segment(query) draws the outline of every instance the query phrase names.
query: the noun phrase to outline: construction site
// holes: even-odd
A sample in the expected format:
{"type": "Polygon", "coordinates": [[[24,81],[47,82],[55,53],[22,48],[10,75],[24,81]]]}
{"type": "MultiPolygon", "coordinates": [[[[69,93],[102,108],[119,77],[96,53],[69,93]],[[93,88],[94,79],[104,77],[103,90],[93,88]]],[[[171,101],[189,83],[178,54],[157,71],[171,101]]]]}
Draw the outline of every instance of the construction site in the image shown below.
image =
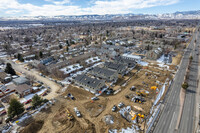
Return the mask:
{"type": "Polygon", "coordinates": [[[150,63],[146,66],[137,65],[130,73],[123,77],[119,78],[115,86],[112,87],[114,93],[111,95],[107,95],[104,93],[97,97],[93,94],[75,85],[71,84],[66,88],[59,91],[60,95],[56,98],[56,102],[50,107],[43,109],[39,114],[35,116],[33,121],[27,126],[20,131],[23,133],[37,132],[42,133],[46,132],[53,133],[65,132],[72,133],[76,132],[77,133],[87,132],[91,133],[98,132],[96,133],[109,132],[121,132],[124,130],[128,130],[131,132],[143,132],[148,124],[146,124],[151,114],[152,106],[157,105],[163,97],[166,92],[171,80],[173,79],[174,74],[176,70],[176,67],[172,65],[165,65],[161,67],[157,64],[150,63]],[[160,93],[162,88],[162,94],[160,93]],[[34,131],[31,129],[35,129],[34,131]]]}

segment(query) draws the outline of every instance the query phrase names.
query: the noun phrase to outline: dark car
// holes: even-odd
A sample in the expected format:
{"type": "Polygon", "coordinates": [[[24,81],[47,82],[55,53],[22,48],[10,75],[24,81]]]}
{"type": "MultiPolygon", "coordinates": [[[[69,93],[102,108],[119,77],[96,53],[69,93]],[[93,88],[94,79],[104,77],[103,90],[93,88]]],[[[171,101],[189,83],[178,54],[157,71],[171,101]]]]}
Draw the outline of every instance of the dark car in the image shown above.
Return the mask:
{"type": "Polygon", "coordinates": [[[40,81],[36,81],[39,82],[37,83],[44,84],[44,83],[40,81]]]}
{"type": "Polygon", "coordinates": [[[135,85],[134,87],[133,85],[130,89],[131,91],[135,91],[136,89],[135,85]]]}
{"type": "Polygon", "coordinates": [[[112,108],[112,112],[115,112],[117,110],[117,106],[115,104],[112,108]]]}
{"type": "Polygon", "coordinates": [[[106,94],[109,95],[113,94],[114,90],[113,92],[113,89],[108,89],[110,90],[107,90],[106,94]]]}
{"type": "Polygon", "coordinates": [[[42,96],[46,96],[48,94],[46,92],[42,94],[42,96]]]}
{"type": "Polygon", "coordinates": [[[75,98],[72,94],[71,96],[71,99],[74,100],[75,100],[75,98]]]}
{"type": "Polygon", "coordinates": [[[30,106],[26,108],[27,111],[32,109],[32,106],[30,106]]]}

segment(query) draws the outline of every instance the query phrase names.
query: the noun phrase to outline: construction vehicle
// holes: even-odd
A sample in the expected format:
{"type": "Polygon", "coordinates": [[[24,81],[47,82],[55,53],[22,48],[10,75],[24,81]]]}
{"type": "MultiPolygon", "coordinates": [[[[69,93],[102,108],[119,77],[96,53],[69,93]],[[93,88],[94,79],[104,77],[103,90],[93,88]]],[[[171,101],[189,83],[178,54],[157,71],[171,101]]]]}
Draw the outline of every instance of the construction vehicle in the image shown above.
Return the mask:
{"type": "Polygon", "coordinates": [[[139,96],[148,96],[149,94],[149,92],[145,90],[139,90],[141,91],[136,91],[136,94],[139,96]]]}
{"type": "Polygon", "coordinates": [[[138,118],[138,117],[143,118],[144,118],[144,115],[140,114],[141,113],[136,113],[131,110],[129,113],[132,117],[132,120],[135,120],[135,118],[138,123],[138,118]],[[136,118],[137,118],[137,119],[136,119],[136,118]]]}
{"type": "Polygon", "coordinates": [[[141,96],[137,96],[133,98],[133,100],[135,103],[139,102],[137,103],[141,103],[145,102],[144,98],[141,97],[141,96]]]}
{"type": "Polygon", "coordinates": [[[73,120],[74,118],[68,109],[66,109],[67,114],[67,118],[70,120],[73,120]]]}
{"type": "Polygon", "coordinates": [[[151,88],[152,90],[156,90],[158,88],[156,86],[152,86],[151,88]]]}

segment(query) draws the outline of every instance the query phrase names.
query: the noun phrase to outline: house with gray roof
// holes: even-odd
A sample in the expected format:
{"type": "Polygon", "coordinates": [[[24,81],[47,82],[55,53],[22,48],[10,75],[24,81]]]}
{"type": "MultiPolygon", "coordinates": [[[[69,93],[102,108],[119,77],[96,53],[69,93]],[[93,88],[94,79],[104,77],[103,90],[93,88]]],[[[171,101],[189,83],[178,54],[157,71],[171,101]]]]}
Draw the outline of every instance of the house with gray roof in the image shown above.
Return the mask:
{"type": "Polygon", "coordinates": [[[115,57],[115,62],[119,63],[123,63],[128,65],[129,68],[135,68],[135,67],[137,63],[134,59],[126,58],[120,56],[116,56],[118,57],[115,57]]]}
{"type": "Polygon", "coordinates": [[[147,59],[156,60],[159,58],[160,58],[160,57],[163,53],[163,49],[159,47],[158,48],[151,50],[146,53],[146,57],[147,59]]]}
{"type": "Polygon", "coordinates": [[[117,71],[118,74],[125,75],[127,71],[128,67],[128,65],[123,63],[111,62],[105,62],[104,67],[112,70],[117,71]]]}
{"type": "Polygon", "coordinates": [[[102,79],[104,79],[109,82],[116,82],[118,78],[118,73],[116,71],[105,68],[95,67],[93,69],[89,71],[89,75],[90,74],[94,76],[98,77],[102,79]]]}
{"type": "Polygon", "coordinates": [[[74,81],[75,83],[76,84],[81,87],[82,87],[86,90],[90,92],[95,94],[99,94],[105,86],[105,81],[103,80],[98,80],[97,78],[93,78],[86,76],[88,75],[82,74],[81,75],[77,75],[79,76],[75,77],[74,81]]]}
{"type": "Polygon", "coordinates": [[[16,85],[26,84],[30,84],[30,82],[27,78],[23,77],[19,77],[14,79],[13,78],[13,83],[16,85]]]}

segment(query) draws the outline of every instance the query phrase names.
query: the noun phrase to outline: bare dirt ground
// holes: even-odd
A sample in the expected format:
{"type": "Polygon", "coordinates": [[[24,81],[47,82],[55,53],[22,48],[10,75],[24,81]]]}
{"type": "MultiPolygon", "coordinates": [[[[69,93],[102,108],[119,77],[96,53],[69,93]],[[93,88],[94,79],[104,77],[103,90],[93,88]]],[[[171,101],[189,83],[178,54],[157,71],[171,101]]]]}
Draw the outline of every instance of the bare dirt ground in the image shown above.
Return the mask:
{"type": "MultiPolygon", "coordinates": [[[[121,101],[127,106],[131,106],[134,111],[148,116],[149,111],[156,96],[156,92],[150,89],[151,86],[156,86],[160,89],[165,80],[170,77],[171,72],[152,68],[146,68],[148,69],[143,69],[132,77],[128,82],[126,86],[122,87],[119,84],[126,79],[120,79],[117,84],[117,88],[121,88],[121,91],[115,95],[108,95],[110,96],[105,95],[99,96],[99,100],[93,102],[91,99],[94,95],[86,91],[82,88],[77,87],[72,85],[69,85],[66,91],[61,95],[56,98],[57,100],[55,104],[49,109],[38,114],[35,118],[35,122],[40,121],[44,121],[43,125],[39,131],[39,133],[81,133],[85,132],[90,133],[102,133],[107,132],[111,129],[118,129],[124,128],[131,127],[132,124],[125,120],[119,113],[119,107],[116,113],[111,111],[111,110],[114,105],[118,105],[121,101]],[[144,97],[146,102],[141,104],[132,102],[130,98],[128,99],[124,96],[127,95],[132,96],[136,95],[136,92],[129,89],[133,84],[138,90],[143,89],[149,91],[149,96],[144,97]],[[66,109],[68,109],[74,117],[73,121],[68,120],[66,113],[66,109]],[[82,117],[80,118],[77,117],[74,111],[73,107],[77,107],[77,109],[81,111],[82,117]],[[109,123],[105,121],[105,116],[109,116],[113,119],[113,123],[109,123]],[[69,93],[70,93],[75,97],[75,101],[68,98],[63,98],[69,93]],[[155,72],[160,74],[153,74],[145,70],[147,70],[155,72]],[[158,81],[162,84],[159,84],[155,81],[158,81]]],[[[27,126],[27,132],[32,126],[27,126]]],[[[134,69],[133,72],[137,72],[134,69]]]]}
{"type": "Polygon", "coordinates": [[[180,62],[182,57],[181,53],[178,53],[176,57],[172,57],[172,64],[174,65],[178,65],[180,62]]]}

